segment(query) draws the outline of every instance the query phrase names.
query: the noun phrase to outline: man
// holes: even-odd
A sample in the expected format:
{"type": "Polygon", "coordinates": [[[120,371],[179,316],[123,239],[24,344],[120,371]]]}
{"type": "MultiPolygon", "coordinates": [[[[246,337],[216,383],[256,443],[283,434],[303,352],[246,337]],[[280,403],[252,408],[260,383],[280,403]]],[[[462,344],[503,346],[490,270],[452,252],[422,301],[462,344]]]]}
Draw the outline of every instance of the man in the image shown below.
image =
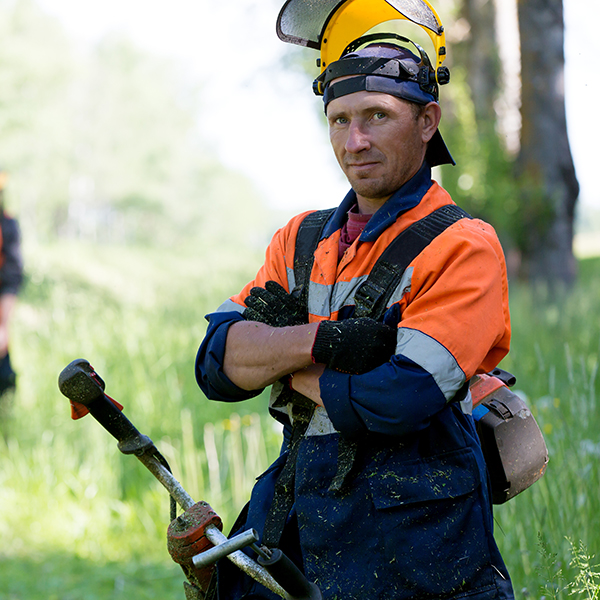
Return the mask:
{"type": "MultiPolygon", "coordinates": [[[[255,527],[266,545],[279,545],[321,589],[324,599],[459,599],[485,600],[514,598],[510,580],[492,535],[492,511],[485,465],[468,405],[467,382],[473,375],[493,369],[508,351],[510,335],[506,273],[501,247],[492,227],[478,220],[463,217],[446,229],[410,262],[385,309],[382,322],[363,316],[356,318],[357,292],[381,254],[403,230],[453,200],[431,177],[431,166],[453,161],[437,129],[441,116],[435,81],[426,55],[417,56],[398,44],[373,43],[330,64],[321,79],[331,143],[338,161],[352,188],[320,233],[308,286],[303,286],[294,259],[298,232],[307,214],[299,215],[275,234],[256,278],[209,317],[209,328],[197,356],[197,380],[208,398],[233,402],[254,396],[274,383],[270,410],[285,425],[283,454],[257,482],[250,501],[234,529],[255,527]]],[[[218,598],[271,598],[275,597],[224,563],[219,565],[218,598]]]]}

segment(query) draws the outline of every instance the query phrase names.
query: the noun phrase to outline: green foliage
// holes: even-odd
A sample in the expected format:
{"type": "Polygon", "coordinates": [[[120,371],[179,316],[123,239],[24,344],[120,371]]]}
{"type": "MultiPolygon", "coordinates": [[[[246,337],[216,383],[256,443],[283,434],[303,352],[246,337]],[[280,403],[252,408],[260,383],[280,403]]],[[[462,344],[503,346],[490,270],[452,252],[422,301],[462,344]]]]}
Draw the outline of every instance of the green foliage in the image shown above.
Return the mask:
{"type": "Polygon", "coordinates": [[[235,406],[206,401],[194,380],[194,357],[205,330],[204,316],[252,277],[262,256],[244,248],[245,264],[239,265],[240,247],[223,248],[218,255],[208,249],[185,256],[174,252],[73,243],[43,246],[27,244],[29,279],[16,311],[11,353],[18,375],[18,389],[12,405],[12,419],[1,424],[5,438],[0,438],[0,535],[4,541],[0,556],[0,598],[35,600],[45,598],[152,598],[183,597],[182,573],[167,556],[165,534],[169,519],[168,493],[134,457],[119,454],[115,440],[88,416],[79,421],[71,421],[68,401],[58,392],[57,375],[74,358],[87,357],[105,380],[108,393],[124,404],[126,414],[143,434],[150,435],[192,498],[208,500],[222,517],[227,531],[248,496],[255,478],[277,455],[281,437],[266,414],[266,395],[235,406]],[[41,575],[31,579],[32,569],[41,575]]]}
{"type": "Polygon", "coordinates": [[[47,600],[138,600],[148,600],[183,599],[182,572],[174,563],[144,563],[125,560],[121,562],[99,562],[80,558],[69,553],[56,553],[51,556],[35,557],[0,557],[0,599],[5,600],[30,600],[40,598],[47,600]]]}
{"type": "Polygon", "coordinates": [[[481,218],[493,224],[505,246],[513,247],[518,244],[521,238],[519,214],[521,205],[519,189],[513,174],[513,161],[501,144],[493,123],[481,123],[476,120],[475,108],[466,79],[466,73],[458,65],[452,69],[452,85],[444,90],[443,102],[445,111],[442,126],[444,137],[457,164],[456,166],[443,166],[442,171],[443,184],[458,204],[474,216],[481,218]]]}
{"type": "Polygon", "coordinates": [[[40,239],[71,238],[150,245],[195,243],[200,239],[216,240],[215,222],[228,213],[231,235],[247,241],[264,234],[265,212],[258,196],[246,179],[216,163],[199,130],[197,116],[202,107],[201,90],[176,62],[142,52],[123,36],[109,36],[91,50],[79,50],[55,21],[42,13],[32,0],[18,0],[0,5],[0,31],[3,41],[0,52],[0,163],[11,175],[7,192],[9,208],[18,214],[25,234],[40,239]]]}
{"type": "Polygon", "coordinates": [[[530,175],[518,175],[514,157],[506,150],[496,129],[496,123],[477,120],[472,94],[466,81],[466,72],[459,66],[454,66],[452,72],[452,85],[445,89],[442,101],[445,111],[441,129],[457,165],[442,167],[443,184],[457,203],[473,215],[493,224],[506,250],[517,250],[527,256],[531,254],[541,242],[555,217],[555,206],[550,203],[542,184],[530,175]]]}
{"type": "Polygon", "coordinates": [[[570,538],[568,540],[571,546],[572,558],[569,564],[576,569],[575,579],[569,585],[571,595],[583,595],[588,600],[598,600],[600,597],[600,572],[596,571],[599,565],[592,565],[591,562],[595,556],[589,554],[586,546],[580,541],[577,546],[570,538]]]}
{"type": "Polygon", "coordinates": [[[595,571],[597,565],[591,564],[594,556],[589,554],[586,546],[581,540],[577,546],[570,538],[566,538],[570,548],[571,557],[569,565],[574,571],[573,580],[565,584],[565,578],[557,554],[551,552],[540,532],[539,537],[539,544],[541,559],[541,565],[538,570],[546,582],[540,589],[547,599],[559,600],[567,595],[571,596],[576,595],[587,600],[597,600],[600,596],[600,572],[595,571]]]}
{"type": "Polygon", "coordinates": [[[0,4],[0,34],[3,41],[0,47],[0,164],[13,175],[13,196],[10,208],[23,207],[32,213],[39,211],[38,221],[44,222],[51,218],[42,202],[59,206],[64,200],[69,178],[69,155],[72,135],[67,106],[69,83],[74,75],[76,66],[69,40],[56,22],[42,13],[32,0],[17,0],[0,4]]]}
{"type": "MultiPolygon", "coordinates": [[[[240,249],[226,247],[216,256],[207,249],[191,255],[155,250],[64,243],[40,247],[28,245],[29,281],[14,320],[12,354],[20,377],[6,443],[0,442],[0,534],[5,544],[0,559],[0,586],[13,599],[133,597],[138,598],[183,597],[181,573],[172,565],[164,543],[169,510],[166,492],[135,458],[119,454],[114,440],[88,416],[74,423],[69,417],[68,401],[57,392],[58,372],[75,357],[87,357],[107,382],[107,392],[125,405],[125,412],[142,432],[151,436],[192,498],[207,500],[224,519],[227,530],[247,498],[254,479],[277,454],[280,438],[265,411],[266,396],[236,405],[207,402],[194,382],[193,359],[205,328],[202,317],[252,277],[262,258],[246,251],[247,263],[239,264],[240,249]],[[31,568],[47,575],[45,579],[28,578],[31,568]]],[[[551,459],[545,476],[528,490],[495,510],[496,535],[519,597],[541,599],[538,590],[562,600],[568,592],[587,593],[584,585],[598,585],[591,554],[600,546],[600,476],[597,404],[600,349],[598,259],[581,262],[581,281],[570,296],[555,298],[519,285],[512,288],[513,349],[502,365],[517,375],[519,392],[525,395],[546,437],[551,459]],[[575,550],[564,536],[577,541],[575,550]]]]}
{"type": "Polygon", "coordinates": [[[564,589],[564,577],[562,569],[556,553],[552,553],[545,541],[541,532],[538,532],[538,539],[540,558],[540,564],[536,569],[542,580],[546,582],[541,588],[542,593],[552,600],[558,600],[561,590],[564,589]]]}

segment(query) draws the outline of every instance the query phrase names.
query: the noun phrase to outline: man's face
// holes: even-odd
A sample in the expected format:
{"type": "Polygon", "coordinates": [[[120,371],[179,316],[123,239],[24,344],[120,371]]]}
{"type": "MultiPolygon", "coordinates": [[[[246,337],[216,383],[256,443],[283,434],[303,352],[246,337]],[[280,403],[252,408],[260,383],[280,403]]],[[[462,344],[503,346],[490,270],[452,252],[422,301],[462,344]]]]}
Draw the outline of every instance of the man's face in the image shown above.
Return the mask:
{"type": "Polygon", "coordinates": [[[416,117],[414,107],[408,102],[384,93],[361,91],[333,99],[326,108],[329,125],[330,139],[335,155],[357,196],[361,207],[361,200],[376,209],[380,206],[400,187],[416,174],[423,162],[427,143],[437,127],[430,132],[431,126],[426,116],[416,117]]]}

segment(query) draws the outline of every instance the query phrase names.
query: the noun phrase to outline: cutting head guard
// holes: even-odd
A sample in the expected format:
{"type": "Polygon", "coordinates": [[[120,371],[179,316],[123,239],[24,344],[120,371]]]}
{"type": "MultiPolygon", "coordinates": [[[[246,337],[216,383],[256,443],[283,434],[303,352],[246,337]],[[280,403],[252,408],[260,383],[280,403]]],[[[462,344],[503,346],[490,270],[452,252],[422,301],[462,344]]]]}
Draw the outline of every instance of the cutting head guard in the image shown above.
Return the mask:
{"type": "MultiPolygon", "coordinates": [[[[345,95],[361,91],[386,93],[416,104],[423,105],[438,101],[439,91],[435,72],[424,50],[417,44],[401,36],[394,34],[373,34],[362,37],[348,45],[340,59],[329,64],[313,84],[314,93],[323,96],[326,113],[329,102],[345,95]],[[419,55],[415,54],[397,42],[413,45],[419,55]]],[[[426,158],[431,166],[443,164],[455,164],[438,130],[429,142],[426,158]]]]}

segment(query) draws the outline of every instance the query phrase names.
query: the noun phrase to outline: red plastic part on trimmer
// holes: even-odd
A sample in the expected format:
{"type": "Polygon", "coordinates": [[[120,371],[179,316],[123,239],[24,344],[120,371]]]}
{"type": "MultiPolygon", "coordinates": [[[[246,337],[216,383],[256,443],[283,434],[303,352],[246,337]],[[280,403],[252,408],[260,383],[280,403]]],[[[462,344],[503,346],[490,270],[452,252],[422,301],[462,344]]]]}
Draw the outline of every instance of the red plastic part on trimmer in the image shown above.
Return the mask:
{"type": "Polygon", "coordinates": [[[470,390],[472,398],[473,408],[474,408],[483,402],[488,396],[506,385],[505,383],[496,377],[486,374],[481,374],[473,377],[470,384],[470,390]]]}
{"type": "Polygon", "coordinates": [[[221,519],[208,503],[202,501],[197,503],[171,522],[168,529],[167,536],[168,551],[174,561],[182,566],[187,574],[193,574],[196,580],[196,585],[204,592],[208,587],[215,565],[198,569],[193,563],[191,558],[214,546],[205,535],[205,530],[208,525],[214,525],[221,531],[223,527],[221,519]]]}
{"type": "MultiPolygon", "coordinates": [[[[71,410],[71,417],[73,420],[77,420],[83,417],[89,413],[89,409],[83,404],[74,400],[70,400],[71,410]]],[[[105,394],[108,399],[122,412],[124,406],[109,396],[105,394]]]]}

